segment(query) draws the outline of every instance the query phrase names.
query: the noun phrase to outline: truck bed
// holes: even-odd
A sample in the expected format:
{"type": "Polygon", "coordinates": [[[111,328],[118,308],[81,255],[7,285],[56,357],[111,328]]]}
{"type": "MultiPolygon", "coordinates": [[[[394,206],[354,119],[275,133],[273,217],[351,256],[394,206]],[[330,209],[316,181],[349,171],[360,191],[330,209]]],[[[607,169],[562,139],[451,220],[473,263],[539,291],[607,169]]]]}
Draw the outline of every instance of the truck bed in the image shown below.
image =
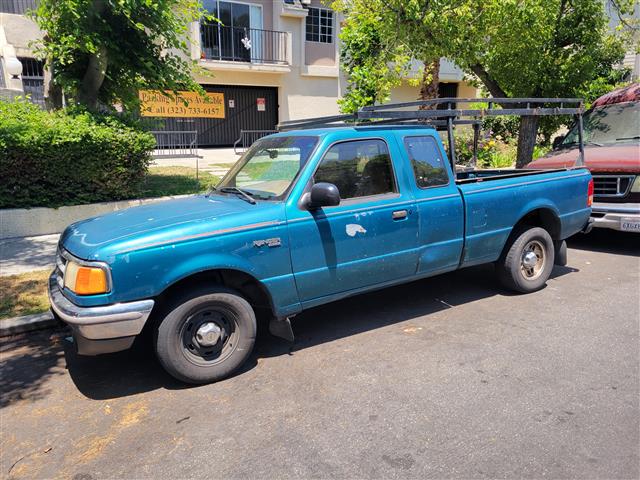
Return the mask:
{"type": "Polygon", "coordinates": [[[554,225],[550,232],[553,238],[563,239],[575,234],[583,228],[590,214],[590,208],[587,203],[588,182],[592,178],[585,167],[551,170],[473,170],[457,173],[456,186],[463,197],[465,208],[465,248],[461,265],[464,266],[495,261],[502,250],[513,227],[528,212],[540,210],[554,218],[554,225]]]}

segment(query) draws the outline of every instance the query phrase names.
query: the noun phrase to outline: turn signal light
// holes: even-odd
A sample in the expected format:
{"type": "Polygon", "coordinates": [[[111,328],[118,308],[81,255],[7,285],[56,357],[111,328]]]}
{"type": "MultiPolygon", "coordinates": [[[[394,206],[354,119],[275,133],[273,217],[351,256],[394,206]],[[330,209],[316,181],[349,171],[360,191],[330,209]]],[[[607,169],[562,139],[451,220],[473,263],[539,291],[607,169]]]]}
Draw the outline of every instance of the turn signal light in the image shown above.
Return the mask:
{"type": "Polygon", "coordinates": [[[103,269],[92,267],[82,266],[74,262],[68,262],[64,276],[64,285],[77,295],[86,295],[99,294],[108,292],[108,287],[106,273],[103,269]]]}
{"type": "Polygon", "coordinates": [[[588,189],[588,194],[587,207],[591,207],[593,203],[594,189],[594,183],[593,178],[589,180],[588,189]]]}

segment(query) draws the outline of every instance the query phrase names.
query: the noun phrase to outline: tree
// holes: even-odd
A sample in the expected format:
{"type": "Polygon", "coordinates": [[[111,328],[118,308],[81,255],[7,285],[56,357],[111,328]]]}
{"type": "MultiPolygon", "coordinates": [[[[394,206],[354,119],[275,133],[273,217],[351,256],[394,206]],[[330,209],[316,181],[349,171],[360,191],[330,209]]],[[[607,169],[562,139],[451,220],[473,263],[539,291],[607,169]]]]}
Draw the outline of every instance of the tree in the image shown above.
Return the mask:
{"type": "Polygon", "coordinates": [[[34,15],[39,27],[46,33],[38,50],[52,73],[49,98],[51,107],[60,108],[63,91],[66,98],[91,110],[110,108],[117,104],[130,109],[138,107],[138,91],[142,89],[159,90],[202,90],[191,77],[194,64],[189,58],[187,35],[190,22],[198,20],[203,14],[199,0],[42,0],[34,15]]]}
{"type": "MultiPolygon", "coordinates": [[[[588,85],[621,60],[624,53],[624,37],[608,29],[608,20],[602,0],[438,0],[351,0],[344,5],[348,20],[353,13],[362,16],[376,16],[381,27],[379,34],[383,40],[413,53],[413,58],[445,57],[453,61],[467,73],[477,77],[493,97],[572,97],[584,92],[588,85]]],[[[521,167],[531,160],[538,130],[538,117],[521,117],[516,166],[521,167]]]]}
{"type": "MultiPolygon", "coordinates": [[[[391,88],[399,84],[401,77],[401,72],[394,69],[391,65],[401,57],[401,53],[393,44],[382,37],[381,19],[375,15],[359,15],[352,11],[352,15],[347,18],[342,27],[340,38],[342,43],[341,50],[341,66],[349,82],[346,93],[338,102],[343,113],[352,113],[365,106],[386,102],[389,98],[391,88]]],[[[401,59],[401,65],[407,62],[401,59]]]]}

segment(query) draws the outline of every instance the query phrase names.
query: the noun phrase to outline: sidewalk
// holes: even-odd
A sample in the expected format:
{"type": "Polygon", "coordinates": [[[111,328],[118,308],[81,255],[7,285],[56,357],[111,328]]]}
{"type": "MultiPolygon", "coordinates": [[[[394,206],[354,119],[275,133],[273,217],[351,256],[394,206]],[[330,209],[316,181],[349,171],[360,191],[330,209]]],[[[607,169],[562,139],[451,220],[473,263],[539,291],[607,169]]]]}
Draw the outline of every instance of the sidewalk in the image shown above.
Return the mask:
{"type": "Polygon", "coordinates": [[[31,237],[15,238],[0,240],[0,276],[6,276],[19,274],[39,270],[53,269],[55,262],[55,256],[59,234],[31,237]]]}

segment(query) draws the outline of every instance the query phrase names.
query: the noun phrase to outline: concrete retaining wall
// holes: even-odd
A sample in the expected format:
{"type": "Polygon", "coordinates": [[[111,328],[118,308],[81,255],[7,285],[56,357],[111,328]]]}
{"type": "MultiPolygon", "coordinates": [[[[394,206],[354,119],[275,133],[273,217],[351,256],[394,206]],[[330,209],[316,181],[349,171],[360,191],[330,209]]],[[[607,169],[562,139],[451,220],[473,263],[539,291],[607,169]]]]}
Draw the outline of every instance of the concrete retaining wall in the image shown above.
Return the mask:
{"type": "Polygon", "coordinates": [[[0,239],[34,236],[50,234],[61,233],[68,225],[77,221],[102,214],[148,203],[156,202],[173,198],[179,198],[184,196],[177,196],[173,197],[166,197],[110,202],[54,208],[6,209],[0,210],[0,239]]]}

